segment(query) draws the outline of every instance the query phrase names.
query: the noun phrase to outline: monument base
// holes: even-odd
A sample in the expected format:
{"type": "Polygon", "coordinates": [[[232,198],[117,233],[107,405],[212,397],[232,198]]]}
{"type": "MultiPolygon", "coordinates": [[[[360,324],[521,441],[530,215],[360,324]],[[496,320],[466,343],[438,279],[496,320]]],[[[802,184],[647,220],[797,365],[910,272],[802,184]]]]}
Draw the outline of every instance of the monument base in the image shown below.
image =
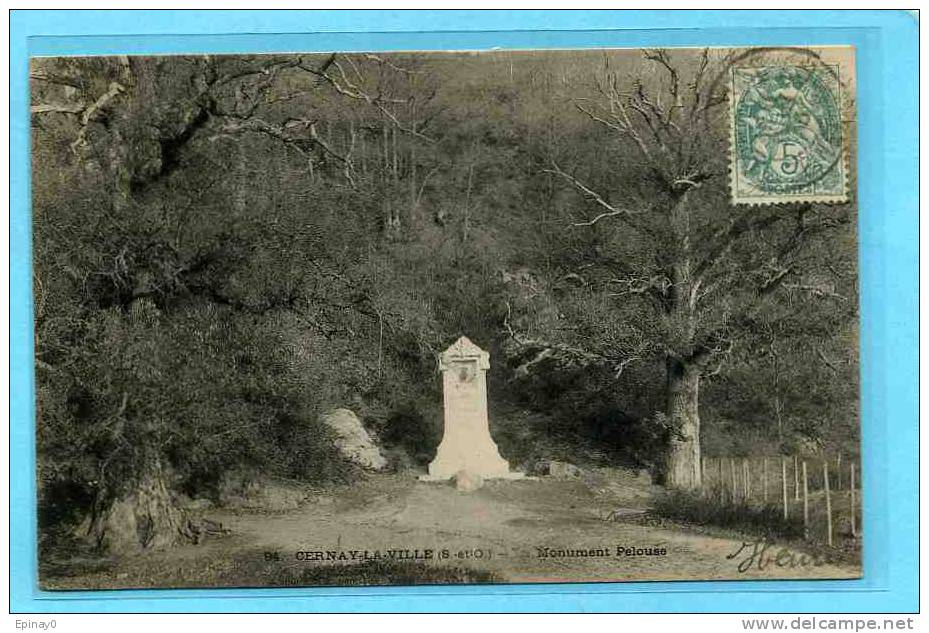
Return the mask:
{"type": "Polygon", "coordinates": [[[511,471],[509,463],[501,457],[495,444],[486,430],[483,437],[459,437],[454,441],[450,441],[446,437],[438,448],[436,458],[428,465],[428,475],[436,480],[444,480],[454,476],[462,470],[479,476],[483,479],[508,478],[511,471]]]}
{"type": "MultiPolygon", "coordinates": [[[[487,476],[481,475],[483,480],[514,480],[531,479],[525,473],[518,471],[511,471],[507,473],[487,476]]],[[[425,474],[417,476],[418,481],[425,482],[447,482],[455,475],[440,475],[425,474]]]]}

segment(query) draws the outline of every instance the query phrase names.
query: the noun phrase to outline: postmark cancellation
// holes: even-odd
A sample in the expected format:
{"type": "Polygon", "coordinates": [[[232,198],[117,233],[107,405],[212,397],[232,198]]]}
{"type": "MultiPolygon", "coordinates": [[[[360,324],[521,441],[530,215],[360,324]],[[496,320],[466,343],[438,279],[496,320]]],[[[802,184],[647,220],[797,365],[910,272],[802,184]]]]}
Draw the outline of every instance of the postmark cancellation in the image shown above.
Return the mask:
{"type": "Polygon", "coordinates": [[[842,95],[839,65],[798,65],[784,64],[755,67],[733,66],[730,71],[730,182],[732,202],[736,204],[769,204],[803,202],[839,203],[848,201],[848,164],[845,134],[842,117],[842,95]]]}

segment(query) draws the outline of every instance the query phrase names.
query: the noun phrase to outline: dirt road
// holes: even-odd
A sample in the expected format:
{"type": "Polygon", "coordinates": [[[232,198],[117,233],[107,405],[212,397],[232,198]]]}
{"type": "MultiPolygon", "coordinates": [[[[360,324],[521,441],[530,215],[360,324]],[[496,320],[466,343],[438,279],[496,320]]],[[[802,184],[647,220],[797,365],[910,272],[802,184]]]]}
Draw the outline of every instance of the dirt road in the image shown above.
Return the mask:
{"type": "Polygon", "coordinates": [[[489,571],[511,582],[530,582],[764,578],[857,578],[859,569],[825,564],[813,564],[799,553],[773,546],[763,551],[736,538],[715,538],[681,529],[607,520],[611,512],[633,516],[646,507],[650,496],[648,486],[634,480],[603,476],[577,480],[534,480],[490,482],[474,493],[460,493],[449,485],[420,483],[410,476],[375,476],[336,495],[317,495],[295,511],[275,515],[215,512],[210,515],[232,530],[236,541],[276,555],[284,565],[321,565],[344,564],[377,556],[415,560],[437,565],[451,564],[489,571]]]}
{"type": "Polygon", "coordinates": [[[859,578],[860,567],[822,563],[784,545],[747,544],[736,535],[727,537],[709,536],[683,526],[658,525],[643,514],[657,490],[641,477],[619,470],[586,471],[580,479],[537,479],[486,482],[484,487],[472,493],[458,492],[449,484],[419,482],[414,475],[371,475],[353,485],[307,495],[304,503],[286,510],[265,508],[205,510],[204,517],[222,524],[229,534],[192,545],[108,559],[69,559],[62,565],[48,565],[42,577],[43,586],[53,589],[158,587],[277,586],[283,584],[380,584],[396,582],[527,582],[821,578],[859,578]],[[365,560],[389,564],[365,577],[365,560]],[[409,569],[411,581],[399,577],[409,569]]]}

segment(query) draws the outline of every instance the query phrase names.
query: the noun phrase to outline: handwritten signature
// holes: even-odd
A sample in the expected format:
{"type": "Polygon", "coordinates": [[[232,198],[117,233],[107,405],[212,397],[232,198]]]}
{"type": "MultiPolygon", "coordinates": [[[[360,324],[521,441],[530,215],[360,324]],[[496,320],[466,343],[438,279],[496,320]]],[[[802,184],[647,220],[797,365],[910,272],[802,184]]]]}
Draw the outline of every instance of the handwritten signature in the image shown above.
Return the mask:
{"type": "Polygon", "coordinates": [[[821,555],[795,551],[786,547],[777,545],[766,539],[755,541],[744,541],[737,551],[726,556],[727,560],[738,560],[738,572],[744,573],[752,569],[763,570],[771,566],[782,568],[791,568],[816,567],[826,564],[826,560],[821,555]]]}

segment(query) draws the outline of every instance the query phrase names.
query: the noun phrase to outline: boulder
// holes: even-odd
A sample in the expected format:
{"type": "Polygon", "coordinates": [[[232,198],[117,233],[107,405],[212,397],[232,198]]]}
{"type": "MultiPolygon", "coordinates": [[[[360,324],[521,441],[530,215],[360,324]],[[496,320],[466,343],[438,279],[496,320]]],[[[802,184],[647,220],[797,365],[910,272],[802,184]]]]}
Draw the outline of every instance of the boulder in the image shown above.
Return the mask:
{"type": "Polygon", "coordinates": [[[538,459],[528,465],[527,469],[530,474],[536,476],[547,476],[565,479],[576,478],[580,477],[583,473],[582,469],[570,463],[562,461],[547,459],[538,459]]]}
{"type": "Polygon", "coordinates": [[[466,470],[460,470],[453,476],[452,480],[456,489],[461,492],[473,492],[479,489],[483,486],[483,478],[478,474],[470,472],[466,470]]]}
{"type": "Polygon", "coordinates": [[[523,468],[528,475],[533,476],[542,476],[548,474],[548,469],[549,461],[545,459],[534,459],[523,464],[523,468]]]}
{"type": "Polygon", "coordinates": [[[359,419],[351,410],[340,408],[329,412],[321,416],[320,421],[332,431],[335,437],[335,446],[346,459],[368,470],[383,470],[387,465],[387,461],[377,446],[364,428],[359,419]]]}
{"type": "Polygon", "coordinates": [[[558,461],[551,461],[549,464],[549,476],[560,478],[576,478],[580,476],[582,472],[580,468],[570,463],[558,461]]]}

